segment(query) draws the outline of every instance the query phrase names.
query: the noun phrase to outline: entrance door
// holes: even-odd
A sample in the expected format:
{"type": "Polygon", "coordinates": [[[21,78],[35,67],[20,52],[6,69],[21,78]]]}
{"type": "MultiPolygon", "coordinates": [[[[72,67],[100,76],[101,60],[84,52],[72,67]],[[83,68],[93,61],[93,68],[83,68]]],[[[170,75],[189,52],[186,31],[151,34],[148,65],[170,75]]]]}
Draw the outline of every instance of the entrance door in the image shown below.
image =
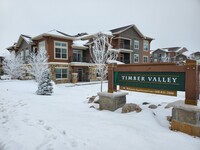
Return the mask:
{"type": "Polygon", "coordinates": [[[83,70],[84,69],[80,68],[78,70],[77,68],[78,76],[78,81],[83,81],[83,70]]]}

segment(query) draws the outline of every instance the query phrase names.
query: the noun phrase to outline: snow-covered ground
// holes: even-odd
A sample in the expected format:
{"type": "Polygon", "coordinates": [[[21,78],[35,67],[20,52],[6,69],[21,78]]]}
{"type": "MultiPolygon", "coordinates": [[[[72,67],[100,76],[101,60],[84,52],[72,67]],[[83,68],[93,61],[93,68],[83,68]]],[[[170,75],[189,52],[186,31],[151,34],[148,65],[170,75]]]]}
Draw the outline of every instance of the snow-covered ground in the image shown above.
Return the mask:
{"type": "MultiPolygon", "coordinates": [[[[169,124],[165,117],[171,115],[171,109],[164,109],[167,103],[177,100],[184,100],[184,92],[179,92],[177,97],[165,96],[141,93],[131,92],[127,96],[127,103],[138,103],[143,110],[139,113],[133,112],[125,114],[121,114],[121,109],[116,110],[115,112],[105,111],[100,111],[89,107],[94,104],[88,104],[88,97],[95,95],[99,92],[100,85],[98,84],[75,86],[69,86],[66,84],[54,85],[54,92],[52,96],[42,96],[36,95],[37,85],[34,81],[19,81],[15,80],[9,81],[4,81],[0,80],[0,150],[3,144],[5,150],[176,150],[200,150],[200,138],[195,137],[179,132],[169,130],[169,124]],[[143,102],[149,102],[156,105],[161,104],[157,109],[149,109],[147,105],[142,105],[143,102]]],[[[107,83],[104,83],[104,90],[107,91],[107,83]]]]}

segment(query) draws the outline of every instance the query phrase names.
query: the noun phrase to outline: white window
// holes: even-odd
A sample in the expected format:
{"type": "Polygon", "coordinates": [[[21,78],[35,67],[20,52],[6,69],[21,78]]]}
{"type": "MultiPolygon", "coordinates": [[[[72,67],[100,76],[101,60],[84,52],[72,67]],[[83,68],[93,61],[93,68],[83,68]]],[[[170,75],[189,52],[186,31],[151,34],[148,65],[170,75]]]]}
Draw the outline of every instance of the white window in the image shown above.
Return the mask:
{"type": "Polygon", "coordinates": [[[45,41],[39,42],[39,46],[38,44],[39,50],[46,50],[45,45],[45,41]]]}
{"type": "Polygon", "coordinates": [[[144,50],[147,51],[149,50],[149,42],[145,40],[144,41],[144,50]]]}
{"type": "Polygon", "coordinates": [[[154,53],[154,57],[157,57],[157,53],[154,53]]]}
{"type": "Polygon", "coordinates": [[[24,52],[23,49],[20,53],[22,59],[24,59],[24,52]]]}
{"type": "Polygon", "coordinates": [[[144,63],[148,63],[148,56],[143,56],[143,61],[144,63]]]}
{"type": "Polygon", "coordinates": [[[56,75],[56,79],[67,79],[68,77],[68,69],[66,68],[55,68],[56,75]]]}
{"type": "Polygon", "coordinates": [[[55,41],[54,44],[54,58],[59,59],[68,59],[68,43],[66,42],[55,41]]]}
{"type": "Polygon", "coordinates": [[[134,49],[139,49],[139,41],[138,40],[134,40],[134,49]]]}
{"type": "Polygon", "coordinates": [[[26,49],[25,52],[25,58],[29,56],[30,55],[29,50],[30,49],[26,49]]]}
{"type": "Polygon", "coordinates": [[[158,62],[158,60],[156,59],[154,59],[154,62],[158,62]]]}
{"type": "Polygon", "coordinates": [[[139,63],[139,54],[134,54],[134,63],[139,63]]]}

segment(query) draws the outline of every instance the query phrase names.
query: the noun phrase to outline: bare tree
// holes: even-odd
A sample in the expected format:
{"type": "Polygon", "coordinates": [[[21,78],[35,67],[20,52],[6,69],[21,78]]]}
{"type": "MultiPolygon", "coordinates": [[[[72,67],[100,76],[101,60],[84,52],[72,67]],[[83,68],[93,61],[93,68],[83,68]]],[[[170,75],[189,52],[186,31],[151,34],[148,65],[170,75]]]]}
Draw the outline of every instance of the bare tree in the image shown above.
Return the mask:
{"type": "Polygon", "coordinates": [[[95,63],[97,70],[98,75],[100,76],[101,82],[101,93],[102,91],[102,85],[103,81],[107,76],[107,65],[108,61],[110,64],[113,60],[117,60],[118,52],[118,50],[116,50],[112,49],[112,45],[111,44],[112,40],[112,36],[109,36],[112,34],[109,34],[100,32],[98,33],[97,33],[93,39],[93,40],[90,45],[90,53],[93,63],[95,63]]]}
{"type": "Polygon", "coordinates": [[[4,61],[3,62],[3,68],[4,72],[12,78],[14,79],[18,79],[18,78],[22,77],[25,72],[23,69],[23,64],[24,62],[19,54],[17,56],[16,54],[13,50],[9,56],[5,57],[4,61]]]}
{"type": "Polygon", "coordinates": [[[47,53],[45,49],[41,49],[37,52],[35,52],[35,51],[31,53],[29,59],[28,57],[28,62],[29,64],[26,69],[28,73],[35,77],[36,82],[39,82],[42,77],[42,74],[49,69],[48,66],[48,58],[47,53]]]}

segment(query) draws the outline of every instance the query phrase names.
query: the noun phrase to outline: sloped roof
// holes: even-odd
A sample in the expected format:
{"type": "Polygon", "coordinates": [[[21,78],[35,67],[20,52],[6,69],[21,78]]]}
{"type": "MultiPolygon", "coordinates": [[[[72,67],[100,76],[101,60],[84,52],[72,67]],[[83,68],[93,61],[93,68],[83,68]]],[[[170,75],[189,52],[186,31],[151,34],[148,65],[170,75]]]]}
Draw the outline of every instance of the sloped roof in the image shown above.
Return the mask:
{"type": "Polygon", "coordinates": [[[45,33],[43,33],[39,35],[32,38],[32,40],[38,40],[42,38],[44,37],[42,36],[48,36],[60,38],[69,39],[73,39],[74,37],[74,36],[67,34],[63,32],[59,31],[55,29],[54,29],[52,30],[51,30],[45,33]]]}
{"type": "Polygon", "coordinates": [[[88,42],[88,40],[74,40],[72,46],[74,48],[82,48],[86,49],[89,47],[85,46],[88,42]]]}
{"type": "Polygon", "coordinates": [[[191,53],[191,55],[200,55],[200,51],[195,52],[191,53]]]}
{"type": "Polygon", "coordinates": [[[19,47],[21,43],[23,40],[28,44],[34,44],[31,37],[27,35],[21,34],[15,46],[18,47],[19,47]]]}
{"type": "Polygon", "coordinates": [[[182,48],[183,47],[166,47],[168,48],[163,48],[161,49],[165,49],[170,52],[176,52],[182,48]]]}
{"type": "Polygon", "coordinates": [[[125,26],[117,28],[110,30],[113,34],[117,34],[122,32],[128,29],[134,25],[128,25],[126,26],[125,26]]]}
{"type": "Polygon", "coordinates": [[[152,51],[151,53],[155,53],[157,51],[169,52],[167,50],[162,48],[158,48],[158,49],[152,51]]]}
{"type": "Polygon", "coordinates": [[[119,34],[129,29],[130,28],[134,28],[139,35],[143,38],[145,39],[154,40],[154,38],[148,37],[143,35],[139,29],[133,24],[132,24],[130,25],[129,25],[117,28],[110,30],[112,33],[113,34],[119,34]]]}

